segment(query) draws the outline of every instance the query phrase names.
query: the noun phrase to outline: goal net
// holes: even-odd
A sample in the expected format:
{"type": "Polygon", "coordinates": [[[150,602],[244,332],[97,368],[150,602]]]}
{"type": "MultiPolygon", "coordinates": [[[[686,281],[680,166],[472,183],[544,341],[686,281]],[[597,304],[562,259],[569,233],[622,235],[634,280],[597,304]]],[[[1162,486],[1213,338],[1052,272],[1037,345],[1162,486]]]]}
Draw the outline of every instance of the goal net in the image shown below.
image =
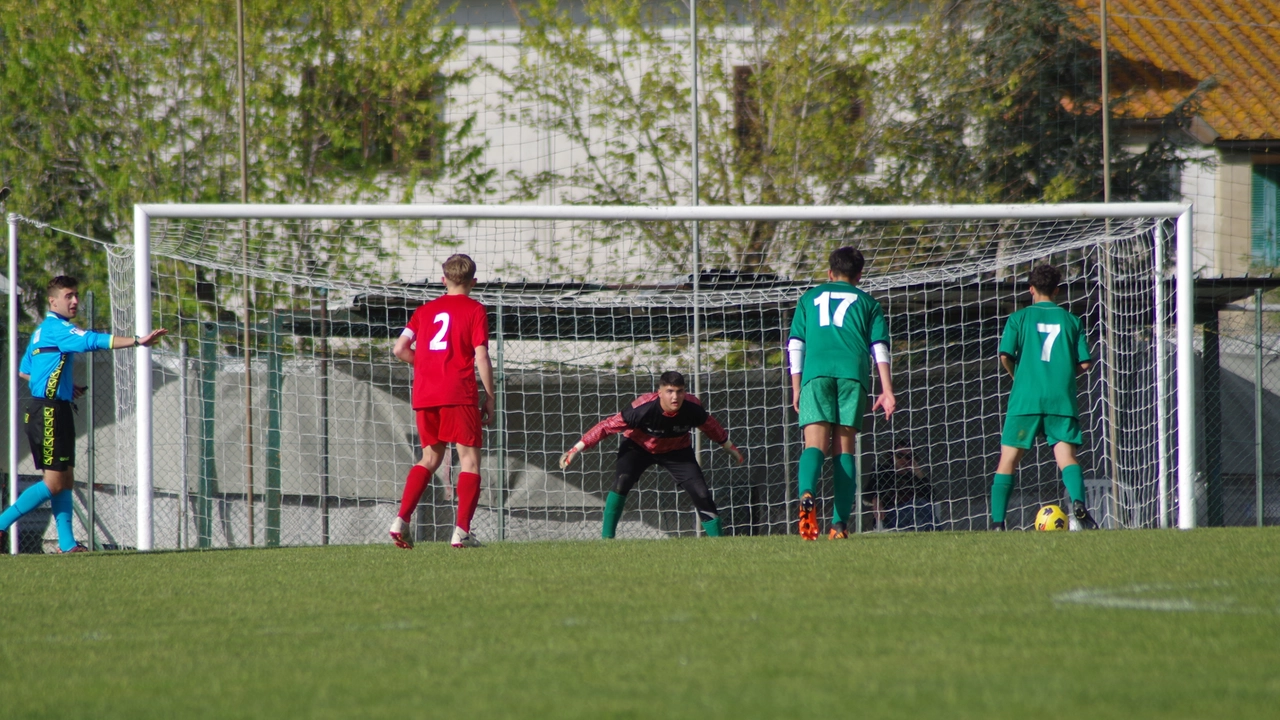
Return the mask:
{"type": "MultiPolygon", "coordinates": [[[[109,465],[116,469],[119,535],[133,522],[152,523],[154,548],[384,542],[408,471],[420,453],[410,401],[411,368],[392,357],[391,347],[415,307],[441,293],[441,262],[453,252],[468,253],[479,266],[476,296],[489,310],[498,413],[484,440],[481,505],[473,526],[481,540],[598,538],[605,495],[612,486],[615,437],[586,453],[566,472],[556,461],[586,430],[654,388],[660,372],[677,369],[747,457],[740,467],[712,443],[700,443],[699,455],[729,535],[794,533],[796,464],[803,445],[790,397],[784,347],[798,296],[825,275],[827,253],[842,244],[859,247],[868,258],[861,285],[881,302],[889,319],[898,410],[891,420],[869,416],[860,435],[858,525],[864,531],[985,529],[1009,382],[996,357],[1006,317],[1029,302],[1025,277],[1034,263],[1051,262],[1063,271],[1059,301],[1084,319],[1097,366],[1081,377],[1080,405],[1085,441],[1079,452],[1093,513],[1104,527],[1161,527],[1175,503],[1175,414],[1173,219],[1183,208],[1166,205],[1088,206],[958,210],[954,208],[624,208],[429,206],[142,206],[141,258],[112,255],[113,331],[132,336],[142,287],[152,323],[171,332],[151,354],[150,408],[136,402],[134,355],[116,354],[116,452],[109,465]],[[150,468],[139,466],[132,437],[150,438],[150,468]],[[129,508],[135,488],[150,511],[129,508]]],[[[699,532],[694,509],[664,470],[647,471],[629,497],[617,536],[655,538],[699,532]]],[[[1064,490],[1050,450],[1041,443],[1022,461],[1010,503],[1009,526],[1027,528],[1041,504],[1063,502],[1064,490]]],[[[413,519],[419,541],[446,539],[455,521],[445,488],[457,472],[456,456],[438,472],[413,519]]],[[[830,468],[821,487],[821,517],[829,518],[830,468]]]]}

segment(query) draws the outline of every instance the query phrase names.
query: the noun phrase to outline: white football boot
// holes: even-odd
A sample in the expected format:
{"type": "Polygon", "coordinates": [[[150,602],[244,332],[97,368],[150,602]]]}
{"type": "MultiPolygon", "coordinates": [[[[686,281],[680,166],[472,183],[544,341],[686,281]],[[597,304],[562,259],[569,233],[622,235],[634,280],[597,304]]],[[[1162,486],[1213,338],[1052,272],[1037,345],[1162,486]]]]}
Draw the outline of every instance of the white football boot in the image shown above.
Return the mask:
{"type": "Polygon", "coordinates": [[[413,549],[414,545],[411,528],[403,519],[397,516],[390,527],[389,533],[391,538],[396,546],[403,549],[413,549]]]}
{"type": "Polygon", "coordinates": [[[458,548],[471,547],[480,547],[481,543],[470,533],[461,529],[460,527],[455,527],[452,537],[451,542],[452,547],[458,548]]]}

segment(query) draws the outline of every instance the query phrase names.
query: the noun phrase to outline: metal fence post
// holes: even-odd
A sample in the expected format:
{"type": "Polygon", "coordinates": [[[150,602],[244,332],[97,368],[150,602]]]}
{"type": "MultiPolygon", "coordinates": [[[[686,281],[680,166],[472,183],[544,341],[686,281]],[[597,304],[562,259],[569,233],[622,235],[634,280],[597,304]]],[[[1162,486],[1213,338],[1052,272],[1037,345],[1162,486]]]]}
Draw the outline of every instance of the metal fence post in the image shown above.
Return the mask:
{"type": "Polygon", "coordinates": [[[212,509],[214,489],[216,485],[215,422],[218,328],[214,322],[205,322],[202,326],[203,331],[200,343],[201,393],[200,465],[196,504],[197,544],[200,548],[210,548],[212,540],[212,509]]]}
{"type": "MultiPolygon", "coordinates": [[[[85,471],[85,505],[88,540],[88,547],[95,550],[99,549],[96,539],[95,484],[96,469],[95,464],[96,445],[95,400],[95,364],[94,353],[85,353],[86,367],[86,409],[87,421],[85,471]]],[[[85,292],[85,302],[86,326],[91,329],[94,327],[95,312],[95,297],[92,289],[85,292]]]]}
{"type": "Polygon", "coordinates": [[[1255,435],[1254,439],[1255,449],[1255,489],[1256,523],[1258,527],[1262,527],[1264,522],[1263,468],[1263,431],[1262,427],[1263,415],[1262,409],[1263,395],[1263,289],[1257,288],[1254,295],[1255,315],[1255,358],[1254,407],[1255,435]]]}
{"type": "Polygon", "coordinates": [[[281,520],[281,425],[282,403],[282,359],[277,318],[272,317],[269,333],[269,346],[267,354],[267,427],[265,461],[266,473],[264,484],[265,530],[265,544],[270,547],[280,546],[281,520]]]}

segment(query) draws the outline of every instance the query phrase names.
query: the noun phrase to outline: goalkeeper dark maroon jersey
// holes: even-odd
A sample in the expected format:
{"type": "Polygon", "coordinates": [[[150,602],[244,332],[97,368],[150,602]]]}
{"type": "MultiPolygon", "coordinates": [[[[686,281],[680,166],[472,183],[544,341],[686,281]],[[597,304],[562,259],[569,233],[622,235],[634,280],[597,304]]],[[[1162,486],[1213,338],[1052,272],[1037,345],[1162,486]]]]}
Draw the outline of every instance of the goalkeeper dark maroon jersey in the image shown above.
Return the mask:
{"type": "Polygon", "coordinates": [[[720,424],[701,404],[695,396],[686,393],[683,403],[675,413],[669,415],[662,410],[657,391],[637,397],[630,407],[600,422],[585,434],[581,441],[588,449],[609,436],[620,433],[652,454],[666,453],[691,446],[691,431],[695,428],[699,429],[713,441],[722,445],[728,438],[727,432],[720,424]]]}
{"type": "Polygon", "coordinates": [[[416,409],[454,405],[477,405],[479,397],[475,373],[475,351],[477,347],[488,347],[489,325],[484,305],[466,295],[446,294],[420,306],[411,317],[402,335],[409,335],[415,342],[412,406],[416,409]]]}

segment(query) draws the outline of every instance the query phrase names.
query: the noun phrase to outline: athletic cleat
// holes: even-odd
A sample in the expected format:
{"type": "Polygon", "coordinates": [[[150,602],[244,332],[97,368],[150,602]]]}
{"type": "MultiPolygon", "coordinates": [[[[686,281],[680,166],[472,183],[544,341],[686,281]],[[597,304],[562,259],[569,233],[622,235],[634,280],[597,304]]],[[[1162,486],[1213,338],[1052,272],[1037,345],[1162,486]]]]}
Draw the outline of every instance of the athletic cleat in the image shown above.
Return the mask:
{"type": "Polygon", "coordinates": [[[58,553],[61,554],[89,552],[89,548],[82,544],[77,543],[74,547],[68,550],[63,550],[59,549],[58,553]]]}
{"type": "Polygon", "coordinates": [[[992,522],[990,525],[990,531],[995,531],[999,532],[1006,531],[1006,525],[1004,521],[999,522],[992,522]]]}
{"type": "Polygon", "coordinates": [[[480,547],[481,543],[470,533],[456,526],[451,541],[452,547],[459,548],[467,548],[480,547]]]}
{"type": "Polygon", "coordinates": [[[1074,518],[1079,522],[1082,529],[1087,530],[1094,530],[1099,528],[1097,523],[1090,514],[1082,501],[1072,501],[1072,507],[1074,518]]]}
{"type": "Polygon", "coordinates": [[[396,547],[404,549],[413,549],[414,545],[412,535],[407,523],[397,515],[390,528],[389,534],[396,547]]]}
{"type": "Polygon", "coordinates": [[[816,513],[814,500],[811,494],[807,492],[800,498],[799,523],[799,533],[802,539],[806,541],[815,541],[819,533],[819,526],[816,517],[816,513]]]}
{"type": "Polygon", "coordinates": [[[833,523],[829,531],[829,540],[847,539],[849,536],[845,523],[837,522],[838,523],[833,523]]]}

